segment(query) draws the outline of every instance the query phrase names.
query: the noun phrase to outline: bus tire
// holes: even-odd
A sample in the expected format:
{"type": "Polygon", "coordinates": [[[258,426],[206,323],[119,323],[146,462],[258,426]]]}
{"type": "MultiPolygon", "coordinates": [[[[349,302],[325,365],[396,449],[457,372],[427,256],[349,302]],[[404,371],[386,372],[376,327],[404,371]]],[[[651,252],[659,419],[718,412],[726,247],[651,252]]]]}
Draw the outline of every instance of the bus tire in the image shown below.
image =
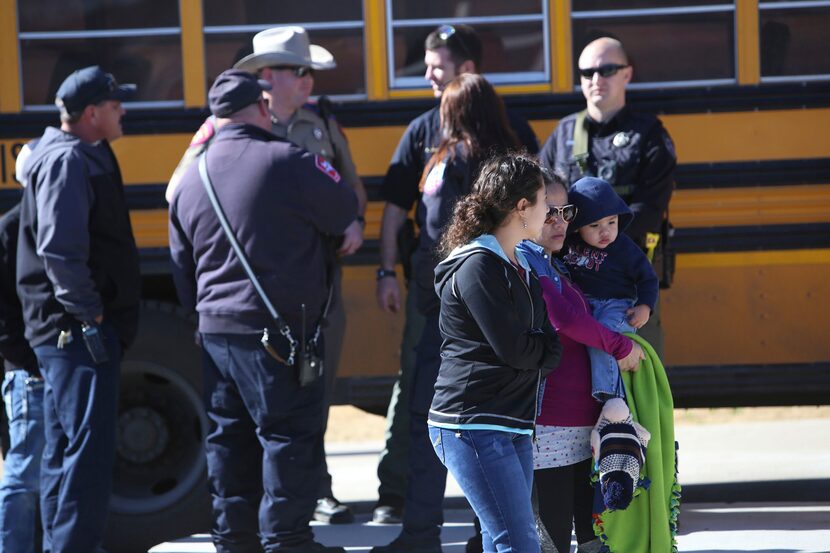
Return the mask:
{"type": "Polygon", "coordinates": [[[121,368],[117,446],[110,511],[104,543],[106,550],[115,553],[146,552],[148,548],[169,540],[210,529],[210,503],[206,481],[206,466],[203,443],[207,422],[202,403],[201,349],[195,343],[196,321],[170,302],[142,301],[139,332],[136,341],[126,353],[121,368]]]}

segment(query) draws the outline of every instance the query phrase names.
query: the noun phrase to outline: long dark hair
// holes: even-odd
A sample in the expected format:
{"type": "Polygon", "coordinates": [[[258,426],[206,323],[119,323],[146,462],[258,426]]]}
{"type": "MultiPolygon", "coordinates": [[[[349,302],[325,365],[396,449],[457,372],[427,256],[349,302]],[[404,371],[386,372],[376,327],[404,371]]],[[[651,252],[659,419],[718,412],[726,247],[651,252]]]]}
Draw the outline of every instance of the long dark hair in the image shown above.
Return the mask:
{"type": "Polygon", "coordinates": [[[451,81],[443,91],[440,105],[441,125],[441,140],[436,151],[427,163],[421,178],[420,187],[422,192],[427,175],[435,164],[447,158],[454,158],[460,145],[467,158],[469,165],[474,172],[483,159],[495,154],[501,154],[511,150],[518,150],[521,146],[515,134],[509,125],[503,103],[490,83],[479,74],[462,74],[451,81]]]}
{"type": "Polygon", "coordinates": [[[469,242],[480,235],[491,233],[503,223],[522,198],[535,205],[539,188],[551,184],[551,175],[536,160],[526,154],[507,153],[490,159],[484,163],[469,195],[465,196],[456,204],[452,218],[441,239],[439,250],[441,257],[445,257],[454,249],[469,242]]]}

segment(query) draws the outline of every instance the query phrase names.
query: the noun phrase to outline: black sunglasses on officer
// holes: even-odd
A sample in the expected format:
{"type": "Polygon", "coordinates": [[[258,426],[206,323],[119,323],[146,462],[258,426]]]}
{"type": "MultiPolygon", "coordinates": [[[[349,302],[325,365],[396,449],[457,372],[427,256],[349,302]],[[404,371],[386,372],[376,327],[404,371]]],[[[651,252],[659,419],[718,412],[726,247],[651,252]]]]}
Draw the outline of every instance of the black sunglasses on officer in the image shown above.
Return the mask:
{"type": "Polygon", "coordinates": [[[619,70],[629,67],[629,64],[604,64],[600,66],[591,68],[579,68],[578,72],[582,78],[591,80],[595,74],[598,73],[600,77],[607,78],[614,76],[619,70]]]}
{"type": "Polygon", "coordinates": [[[308,66],[279,65],[275,66],[271,66],[270,69],[274,70],[283,71],[289,71],[293,73],[293,75],[299,78],[306,77],[304,76],[309,75],[314,76],[314,69],[308,66]]]}

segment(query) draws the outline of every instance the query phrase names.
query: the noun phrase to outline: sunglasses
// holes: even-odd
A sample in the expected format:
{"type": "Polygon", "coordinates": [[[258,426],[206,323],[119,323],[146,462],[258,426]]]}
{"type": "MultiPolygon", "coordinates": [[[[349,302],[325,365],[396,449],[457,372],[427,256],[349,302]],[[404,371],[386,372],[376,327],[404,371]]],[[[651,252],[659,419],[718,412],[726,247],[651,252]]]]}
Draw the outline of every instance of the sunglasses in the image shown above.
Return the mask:
{"type": "Polygon", "coordinates": [[[456,34],[457,32],[456,28],[452,25],[448,24],[444,24],[437,28],[436,30],[438,38],[448,44],[450,38],[454,36],[456,37],[457,45],[463,52],[465,59],[474,59],[461,36],[456,34]]]}
{"type": "Polygon", "coordinates": [[[282,65],[277,66],[272,66],[271,69],[276,70],[287,71],[291,71],[296,77],[301,78],[307,75],[314,76],[314,69],[308,66],[300,66],[282,65]]]}
{"type": "Polygon", "coordinates": [[[600,77],[607,78],[613,76],[621,69],[629,67],[629,65],[611,64],[605,64],[598,67],[590,68],[579,68],[578,72],[582,78],[588,79],[592,79],[595,73],[599,73],[600,77]]]}
{"type": "Polygon", "coordinates": [[[563,206],[556,206],[548,205],[548,210],[546,214],[545,223],[548,224],[553,223],[556,217],[560,217],[564,222],[569,223],[573,221],[578,211],[577,207],[571,203],[563,206]]]}

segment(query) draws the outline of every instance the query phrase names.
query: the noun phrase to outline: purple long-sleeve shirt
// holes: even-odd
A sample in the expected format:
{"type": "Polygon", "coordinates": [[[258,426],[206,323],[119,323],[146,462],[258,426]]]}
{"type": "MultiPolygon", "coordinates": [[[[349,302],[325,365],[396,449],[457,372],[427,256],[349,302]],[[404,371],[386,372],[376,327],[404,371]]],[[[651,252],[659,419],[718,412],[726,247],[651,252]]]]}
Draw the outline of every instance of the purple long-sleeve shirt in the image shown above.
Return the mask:
{"type": "Polygon", "coordinates": [[[593,426],[598,417],[602,405],[591,396],[591,371],[586,345],[603,350],[619,359],[626,357],[633,347],[631,340],[604,327],[592,317],[588,304],[580,290],[566,279],[562,279],[562,292],[548,277],[540,277],[540,282],[550,321],[559,334],[562,350],[559,366],[547,379],[540,414],[537,418],[537,424],[556,426],[593,426]]]}

